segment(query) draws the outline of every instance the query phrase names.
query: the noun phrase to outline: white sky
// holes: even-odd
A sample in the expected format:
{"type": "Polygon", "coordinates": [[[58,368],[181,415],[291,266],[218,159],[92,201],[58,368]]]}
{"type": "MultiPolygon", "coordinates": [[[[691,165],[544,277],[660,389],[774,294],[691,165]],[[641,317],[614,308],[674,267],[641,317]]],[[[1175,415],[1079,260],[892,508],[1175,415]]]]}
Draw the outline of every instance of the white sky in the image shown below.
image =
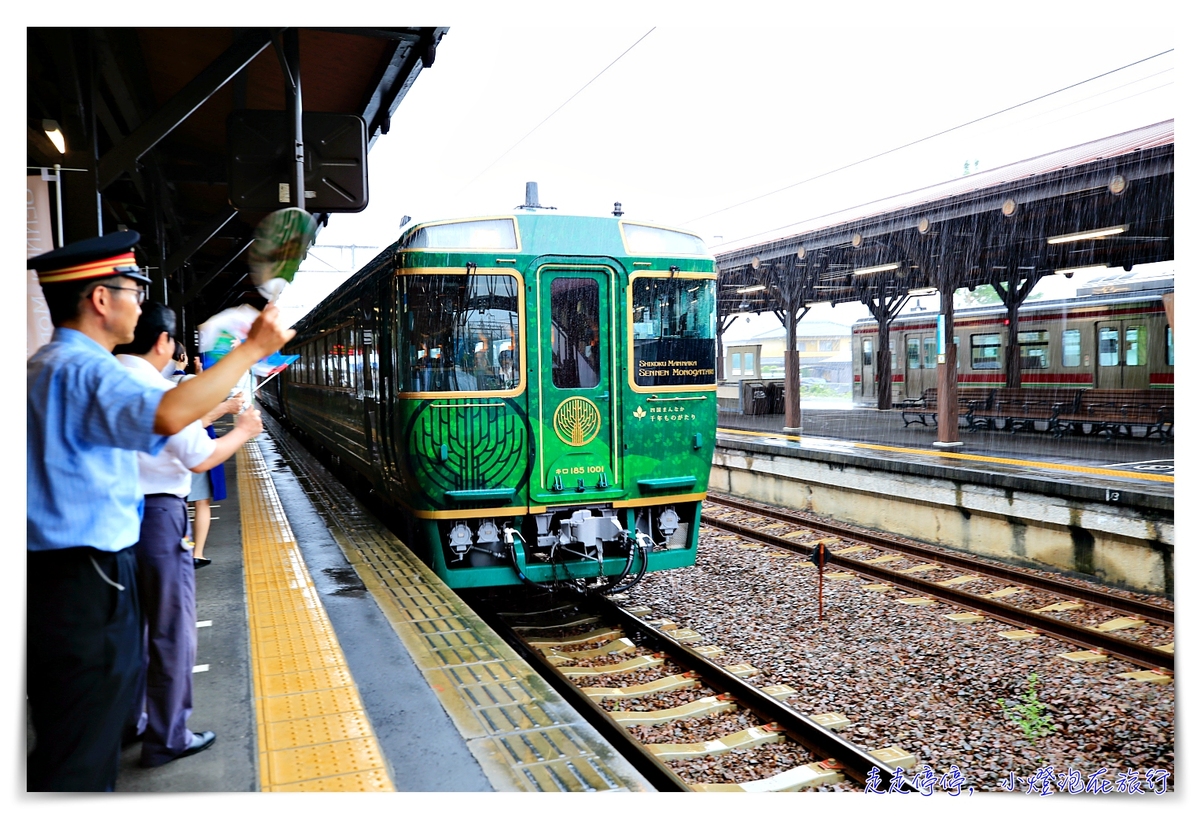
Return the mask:
{"type": "MultiPolygon", "coordinates": [[[[764,231],[787,235],[789,225],[847,207],[960,177],[965,162],[984,170],[1177,116],[1177,53],[1167,54],[1091,82],[1087,80],[1176,47],[1177,28],[1122,20],[1118,32],[1103,3],[1088,3],[1088,18],[1040,13],[1037,25],[1019,11],[1038,7],[1021,2],[1005,5],[1005,18],[926,3],[923,14],[878,16],[867,3],[850,15],[826,12],[810,18],[787,12],[758,20],[635,14],[629,26],[607,27],[581,17],[539,27],[453,12],[433,66],[423,71],[394,117],[391,132],[377,141],[369,155],[370,206],[361,214],[335,214],[318,239],[320,245],[384,247],[396,239],[402,215],[422,220],[509,211],[523,201],[526,181],[538,181],[541,202],[567,212],[605,215],[620,201],[626,215],[695,230],[718,252],[762,240],[764,231]],[[806,180],[1082,82],[1078,87],[811,182],[806,180]]],[[[316,248],[280,305],[297,319],[345,277],[325,270],[351,269],[348,252],[316,248]]],[[[355,268],[372,256],[359,250],[355,268]]]]}

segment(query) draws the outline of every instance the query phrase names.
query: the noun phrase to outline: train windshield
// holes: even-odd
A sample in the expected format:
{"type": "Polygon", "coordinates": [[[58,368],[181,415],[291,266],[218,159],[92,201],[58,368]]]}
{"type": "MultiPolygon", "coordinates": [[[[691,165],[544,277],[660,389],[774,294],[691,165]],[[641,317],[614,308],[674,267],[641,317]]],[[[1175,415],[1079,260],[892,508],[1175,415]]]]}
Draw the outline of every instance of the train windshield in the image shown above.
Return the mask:
{"type": "Polygon", "coordinates": [[[515,275],[472,274],[468,275],[416,275],[399,277],[399,352],[406,374],[401,392],[500,392],[518,389],[521,383],[520,340],[520,288],[515,275]]]}
{"type": "Polygon", "coordinates": [[[518,246],[515,222],[511,219],[488,219],[423,226],[416,229],[402,242],[405,249],[475,249],[516,250],[518,246]]]}
{"type": "Polygon", "coordinates": [[[707,249],[703,241],[697,236],[679,231],[645,225],[622,223],[621,227],[626,247],[629,253],[635,255],[665,256],[682,255],[707,255],[707,249]]]}
{"type": "Polygon", "coordinates": [[[715,348],[716,326],[715,286],[714,280],[682,277],[637,276],[633,279],[630,306],[632,312],[634,381],[637,386],[710,385],[715,383],[715,348]]]}

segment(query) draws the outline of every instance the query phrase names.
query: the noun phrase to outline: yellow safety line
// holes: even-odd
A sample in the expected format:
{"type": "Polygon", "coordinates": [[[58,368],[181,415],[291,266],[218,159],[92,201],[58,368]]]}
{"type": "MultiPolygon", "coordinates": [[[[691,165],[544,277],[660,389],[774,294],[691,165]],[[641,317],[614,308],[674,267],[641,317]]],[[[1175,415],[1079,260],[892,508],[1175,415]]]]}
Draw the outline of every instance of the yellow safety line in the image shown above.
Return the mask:
{"type": "Polygon", "coordinates": [[[331,624],[302,557],[257,443],[252,440],[239,450],[237,464],[249,630],[261,791],[395,791],[386,763],[331,624]]]}
{"type": "MultiPolygon", "coordinates": [[[[1095,467],[995,457],[944,451],[934,451],[856,442],[846,441],[852,447],[900,453],[942,457],[954,459],[1041,468],[1044,469],[1173,483],[1174,476],[1148,474],[1095,467]]],[[[782,438],[801,442],[801,436],[722,428],[717,428],[718,433],[782,438]]]]}

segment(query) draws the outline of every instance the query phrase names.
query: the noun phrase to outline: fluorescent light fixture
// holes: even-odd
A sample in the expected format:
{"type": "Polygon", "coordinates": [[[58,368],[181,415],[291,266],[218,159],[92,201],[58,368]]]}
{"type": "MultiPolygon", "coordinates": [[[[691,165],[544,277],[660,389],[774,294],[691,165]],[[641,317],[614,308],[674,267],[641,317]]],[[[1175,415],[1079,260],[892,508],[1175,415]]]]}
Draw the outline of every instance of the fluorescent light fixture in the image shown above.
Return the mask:
{"type": "Polygon", "coordinates": [[[859,276],[895,270],[900,266],[897,262],[858,269],[853,271],[854,275],[859,276]]]}
{"type": "Polygon", "coordinates": [[[934,287],[930,287],[926,288],[921,288],[908,291],[908,295],[916,297],[930,296],[938,294],[939,292],[938,288],[934,287]]]}
{"type": "Polygon", "coordinates": [[[54,120],[45,119],[42,124],[46,135],[61,154],[65,154],[65,139],[59,127],[58,123],[54,120]]]}
{"type": "Polygon", "coordinates": [[[1098,272],[1108,270],[1108,265],[1101,264],[1099,265],[1092,265],[1070,268],[1055,269],[1053,274],[1070,277],[1077,273],[1088,272],[1098,272]]]}
{"type": "Polygon", "coordinates": [[[1120,234],[1128,230],[1128,224],[1089,231],[1051,237],[1047,239],[1047,243],[1052,245],[1099,238],[1120,234]]]}
{"type": "Polygon", "coordinates": [[[739,294],[762,291],[766,289],[766,285],[755,285],[747,287],[739,288],[734,291],[739,294]]]}

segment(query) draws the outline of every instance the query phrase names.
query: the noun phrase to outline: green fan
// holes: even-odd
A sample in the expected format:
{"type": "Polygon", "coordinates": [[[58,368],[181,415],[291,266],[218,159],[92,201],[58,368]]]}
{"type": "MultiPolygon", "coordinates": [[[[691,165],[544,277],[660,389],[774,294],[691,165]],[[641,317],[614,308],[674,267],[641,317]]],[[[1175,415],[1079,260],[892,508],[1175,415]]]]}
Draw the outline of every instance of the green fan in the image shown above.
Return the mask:
{"type": "Polygon", "coordinates": [[[294,277],[316,235],[317,222],[313,216],[299,208],[288,208],[269,213],[254,230],[254,239],[249,250],[249,263],[251,279],[261,294],[270,301],[274,301],[294,277]]]}

